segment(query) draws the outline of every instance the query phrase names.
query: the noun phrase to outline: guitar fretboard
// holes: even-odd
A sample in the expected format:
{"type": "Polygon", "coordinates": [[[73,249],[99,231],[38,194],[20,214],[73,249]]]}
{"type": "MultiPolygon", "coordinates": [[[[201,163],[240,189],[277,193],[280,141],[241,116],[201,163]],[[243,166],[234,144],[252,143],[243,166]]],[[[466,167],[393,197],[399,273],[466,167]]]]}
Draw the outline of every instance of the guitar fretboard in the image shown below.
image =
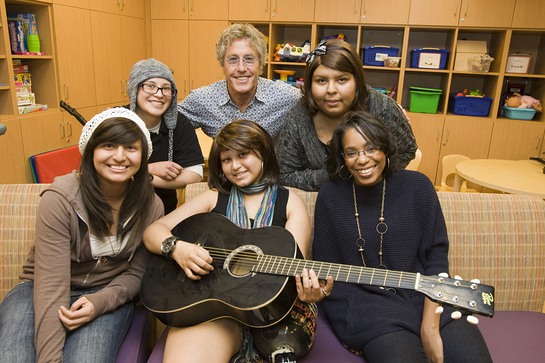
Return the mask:
{"type": "Polygon", "coordinates": [[[421,275],[418,273],[400,272],[379,268],[360,267],[356,266],[291,258],[267,255],[263,255],[259,257],[258,262],[252,270],[254,272],[277,275],[288,276],[302,275],[303,269],[311,269],[315,271],[319,279],[324,279],[328,276],[332,276],[335,281],[388,287],[412,289],[417,291],[421,275]]]}

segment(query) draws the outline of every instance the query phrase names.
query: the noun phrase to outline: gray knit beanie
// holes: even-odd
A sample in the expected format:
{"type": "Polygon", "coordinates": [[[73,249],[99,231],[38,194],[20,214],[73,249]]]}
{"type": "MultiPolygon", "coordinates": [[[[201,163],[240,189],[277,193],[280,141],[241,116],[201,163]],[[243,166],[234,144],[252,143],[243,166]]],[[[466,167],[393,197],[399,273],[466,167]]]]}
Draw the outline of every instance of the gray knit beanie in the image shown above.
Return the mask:
{"type": "MultiPolygon", "coordinates": [[[[152,78],[163,78],[169,81],[173,89],[177,89],[175,84],[173,75],[169,68],[164,64],[156,59],[150,58],[151,59],[142,60],[135,63],[131,71],[129,80],[128,81],[127,90],[130,101],[130,110],[136,113],[136,106],[138,87],[142,82],[152,78]]],[[[177,120],[177,109],[176,98],[173,96],[170,106],[164,114],[163,119],[168,129],[172,130],[175,128],[177,120]]]]}

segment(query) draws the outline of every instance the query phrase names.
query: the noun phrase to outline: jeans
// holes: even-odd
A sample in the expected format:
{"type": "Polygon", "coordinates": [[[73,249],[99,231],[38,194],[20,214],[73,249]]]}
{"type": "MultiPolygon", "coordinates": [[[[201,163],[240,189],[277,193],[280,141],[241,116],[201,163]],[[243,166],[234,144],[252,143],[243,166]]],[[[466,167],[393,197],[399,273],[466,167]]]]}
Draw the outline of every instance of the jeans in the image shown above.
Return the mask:
{"type": "MultiPolygon", "coordinates": [[[[457,320],[453,320],[441,329],[441,335],[443,343],[444,363],[493,363],[485,342],[477,326],[470,324],[463,318],[457,320]]],[[[412,332],[407,330],[400,330],[391,333],[385,334],[374,339],[364,346],[363,353],[368,363],[405,363],[409,362],[414,363],[420,362],[427,363],[427,358],[420,337],[412,332]]]]}
{"type": "MultiPolygon", "coordinates": [[[[67,332],[64,346],[63,363],[80,362],[98,362],[110,363],[115,362],[117,352],[123,340],[132,320],[133,310],[133,305],[131,302],[117,308],[116,310],[102,315],[73,331],[67,332]]],[[[15,286],[4,299],[0,305],[0,362],[5,363],[35,362],[36,353],[34,343],[34,310],[33,301],[34,283],[26,282],[15,286]]],[[[75,302],[81,295],[90,294],[98,290],[72,290],[70,303],[75,302]]]]}

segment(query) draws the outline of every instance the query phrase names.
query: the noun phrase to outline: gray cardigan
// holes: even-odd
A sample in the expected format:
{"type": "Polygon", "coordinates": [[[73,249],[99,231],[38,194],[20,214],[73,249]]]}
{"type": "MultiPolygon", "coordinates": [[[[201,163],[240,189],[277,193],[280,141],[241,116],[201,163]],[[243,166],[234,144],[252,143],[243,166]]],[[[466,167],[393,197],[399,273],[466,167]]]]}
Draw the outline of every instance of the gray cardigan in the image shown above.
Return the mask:
{"type": "MultiPolygon", "coordinates": [[[[294,187],[309,191],[318,191],[323,184],[328,180],[328,174],[326,168],[328,149],[318,138],[311,115],[307,108],[304,100],[300,100],[288,115],[287,119],[281,132],[276,150],[280,169],[280,181],[282,185],[294,187]]],[[[367,90],[369,94],[368,105],[369,112],[385,122],[392,133],[397,143],[401,166],[405,167],[415,156],[417,145],[411,127],[401,109],[393,99],[367,86],[367,90]]]]}

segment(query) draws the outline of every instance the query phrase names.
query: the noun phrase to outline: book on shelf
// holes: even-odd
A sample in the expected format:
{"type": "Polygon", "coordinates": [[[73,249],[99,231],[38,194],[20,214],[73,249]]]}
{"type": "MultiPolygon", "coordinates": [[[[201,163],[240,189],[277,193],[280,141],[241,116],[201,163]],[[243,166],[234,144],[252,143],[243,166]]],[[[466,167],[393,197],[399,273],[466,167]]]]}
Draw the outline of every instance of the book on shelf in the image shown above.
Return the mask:
{"type": "Polygon", "coordinates": [[[35,105],[19,106],[18,107],[19,114],[24,114],[41,111],[44,111],[48,109],[48,106],[45,104],[33,104],[35,105]]]}
{"type": "Polygon", "coordinates": [[[14,73],[28,73],[28,66],[26,65],[13,65],[13,69],[14,73]]]}
{"type": "Polygon", "coordinates": [[[38,34],[38,27],[36,18],[36,14],[30,13],[20,13],[16,14],[8,14],[8,30],[10,38],[11,53],[17,55],[44,55],[44,52],[41,52],[40,47],[40,42],[38,34]]]}

